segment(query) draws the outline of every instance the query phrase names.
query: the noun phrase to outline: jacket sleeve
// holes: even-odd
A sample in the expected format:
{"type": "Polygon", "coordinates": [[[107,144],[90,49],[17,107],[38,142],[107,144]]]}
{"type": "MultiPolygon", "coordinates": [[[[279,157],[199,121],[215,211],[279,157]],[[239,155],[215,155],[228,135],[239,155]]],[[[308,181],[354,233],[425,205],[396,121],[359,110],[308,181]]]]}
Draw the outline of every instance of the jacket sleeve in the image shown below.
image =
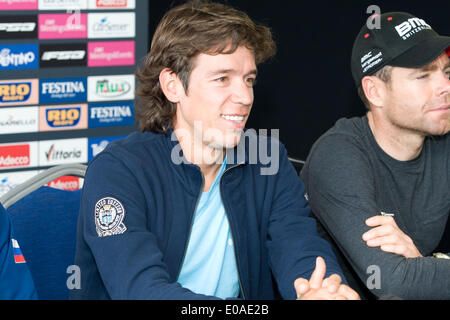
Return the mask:
{"type": "Polygon", "coordinates": [[[305,198],[305,186],[298,176],[293,166],[288,159],[286,150],[280,143],[279,156],[279,171],[272,177],[275,181],[274,196],[269,220],[267,246],[269,253],[269,262],[280,292],[284,299],[296,299],[296,294],[293,282],[299,277],[309,279],[315,268],[316,257],[321,256],[325,260],[327,269],[326,277],[336,273],[340,275],[346,284],[346,281],[329,244],[317,234],[317,229],[315,220],[309,216],[310,209],[305,198]]]}
{"type": "Polygon", "coordinates": [[[312,210],[339,246],[341,250],[360,278],[370,288],[371,292],[379,297],[388,296],[393,296],[405,299],[450,299],[450,260],[438,259],[432,257],[406,258],[400,255],[383,251],[378,247],[368,247],[361,236],[370,229],[365,223],[366,219],[378,214],[374,178],[367,158],[367,154],[349,139],[338,136],[328,136],[314,147],[302,172],[302,177],[306,184],[310,203],[312,210]]]}
{"type": "Polygon", "coordinates": [[[163,255],[158,246],[156,236],[148,230],[147,213],[148,208],[147,203],[149,197],[144,197],[136,178],[126,165],[109,153],[101,153],[90,165],[86,173],[80,209],[81,222],[79,227],[83,233],[84,239],[92,253],[100,276],[109,295],[113,299],[219,299],[215,297],[196,294],[175,282],[171,282],[167,267],[163,261],[163,255]]]}
{"type": "Polygon", "coordinates": [[[0,204],[0,288],[0,300],[34,300],[38,298],[33,279],[20,249],[19,244],[13,237],[11,222],[6,211],[4,209],[0,204]]]}

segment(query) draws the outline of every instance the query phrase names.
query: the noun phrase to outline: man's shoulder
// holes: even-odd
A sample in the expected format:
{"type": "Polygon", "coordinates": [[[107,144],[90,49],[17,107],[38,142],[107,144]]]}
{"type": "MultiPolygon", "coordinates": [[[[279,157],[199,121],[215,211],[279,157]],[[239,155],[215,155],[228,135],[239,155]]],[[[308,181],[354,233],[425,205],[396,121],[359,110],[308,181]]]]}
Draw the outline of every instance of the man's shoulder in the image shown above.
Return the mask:
{"type": "Polygon", "coordinates": [[[321,153],[321,156],[329,156],[334,158],[338,155],[347,153],[348,152],[352,152],[356,149],[363,151],[366,148],[364,140],[367,135],[367,119],[364,117],[356,117],[352,118],[342,118],[337,121],[334,126],[327,131],[314,143],[310,153],[310,155],[317,152],[321,153]]]}

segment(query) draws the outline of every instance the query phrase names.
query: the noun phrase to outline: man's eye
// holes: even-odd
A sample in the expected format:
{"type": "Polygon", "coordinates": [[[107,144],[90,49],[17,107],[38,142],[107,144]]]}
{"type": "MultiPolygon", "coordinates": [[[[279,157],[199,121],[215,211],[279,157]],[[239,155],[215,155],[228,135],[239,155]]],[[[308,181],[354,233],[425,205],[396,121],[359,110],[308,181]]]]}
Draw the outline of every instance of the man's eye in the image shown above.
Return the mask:
{"type": "Polygon", "coordinates": [[[218,82],[225,82],[227,79],[227,77],[220,77],[215,80],[218,82]]]}
{"type": "Polygon", "coordinates": [[[253,86],[256,85],[256,78],[247,78],[247,79],[246,81],[253,86]]]}
{"type": "Polygon", "coordinates": [[[428,76],[428,74],[424,74],[419,76],[416,78],[420,80],[421,79],[426,79],[428,76]]]}
{"type": "Polygon", "coordinates": [[[446,74],[450,81],[450,70],[446,72],[446,74]]]}

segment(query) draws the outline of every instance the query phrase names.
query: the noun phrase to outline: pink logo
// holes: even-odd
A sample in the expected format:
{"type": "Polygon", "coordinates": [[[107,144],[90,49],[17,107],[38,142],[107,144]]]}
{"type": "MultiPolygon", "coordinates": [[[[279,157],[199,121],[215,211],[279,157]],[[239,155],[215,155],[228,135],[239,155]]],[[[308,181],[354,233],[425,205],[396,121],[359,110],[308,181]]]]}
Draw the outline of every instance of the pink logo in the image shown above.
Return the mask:
{"type": "Polygon", "coordinates": [[[37,0],[0,0],[0,10],[37,10],[38,8],[38,4],[37,0]]]}
{"type": "Polygon", "coordinates": [[[87,14],[73,13],[75,14],[39,14],[39,39],[66,39],[83,38],[87,38],[87,14]]]}
{"type": "Polygon", "coordinates": [[[113,66],[126,66],[135,64],[135,41],[116,41],[114,42],[92,42],[88,43],[88,67],[113,66]]]}

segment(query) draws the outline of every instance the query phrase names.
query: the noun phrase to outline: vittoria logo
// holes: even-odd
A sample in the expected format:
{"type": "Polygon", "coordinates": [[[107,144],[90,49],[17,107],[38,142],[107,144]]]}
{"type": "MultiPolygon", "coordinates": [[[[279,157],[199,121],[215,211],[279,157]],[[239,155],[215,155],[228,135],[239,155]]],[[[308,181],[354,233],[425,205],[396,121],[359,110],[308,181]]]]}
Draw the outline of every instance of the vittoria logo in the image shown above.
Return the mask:
{"type": "Polygon", "coordinates": [[[22,145],[16,145],[0,146],[0,168],[15,167],[21,167],[30,165],[30,144],[24,144],[22,145]]]}
{"type": "Polygon", "coordinates": [[[395,28],[400,37],[404,40],[408,39],[410,37],[418,32],[422,31],[423,30],[431,29],[431,26],[429,25],[422,19],[415,17],[416,18],[411,18],[404,22],[396,26],[395,28]]]}
{"type": "Polygon", "coordinates": [[[81,138],[77,139],[68,139],[48,141],[40,141],[39,144],[40,155],[39,158],[39,166],[45,166],[58,164],[75,163],[82,163],[87,162],[87,138],[81,138]]]}

